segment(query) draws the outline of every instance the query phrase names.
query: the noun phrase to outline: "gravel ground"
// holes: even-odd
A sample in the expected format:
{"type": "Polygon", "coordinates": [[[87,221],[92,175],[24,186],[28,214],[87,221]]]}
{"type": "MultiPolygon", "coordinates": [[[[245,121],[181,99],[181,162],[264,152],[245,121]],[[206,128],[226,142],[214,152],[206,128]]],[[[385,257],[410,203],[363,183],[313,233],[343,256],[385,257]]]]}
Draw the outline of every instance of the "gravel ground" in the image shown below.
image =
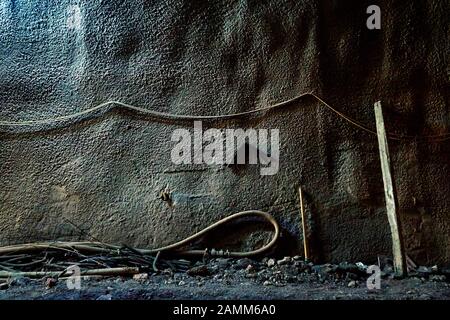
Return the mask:
{"type": "Polygon", "coordinates": [[[246,259],[212,259],[205,264],[198,262],[187,272],[173,272],[167,269],[156,273],[143,273],[130,278],[81,278],[81,290],[68,289],[66,281],[49,278],[37,280],[22,278],[11,279],[0,285],[0,299],[43,299],[47,300],[74,299],[106,300],[129,299],[174,299],[193,300],[216,299],[247,300],[289,299],[338,300],[370,299],[393,300],[417,299],[424,300],[434,299],[441,300],[450,300],[450,270],[436,267],[419,267],[407,278],[395,280],[390,263],[382,265],[381,280],[381,289],[368,290],[366,283],[369,276],[366,270],[367,266],[349,263],[316,265],[305,263],[298,257],[287,257],[279,260],[269,259],[258,261],[246,259]]]}

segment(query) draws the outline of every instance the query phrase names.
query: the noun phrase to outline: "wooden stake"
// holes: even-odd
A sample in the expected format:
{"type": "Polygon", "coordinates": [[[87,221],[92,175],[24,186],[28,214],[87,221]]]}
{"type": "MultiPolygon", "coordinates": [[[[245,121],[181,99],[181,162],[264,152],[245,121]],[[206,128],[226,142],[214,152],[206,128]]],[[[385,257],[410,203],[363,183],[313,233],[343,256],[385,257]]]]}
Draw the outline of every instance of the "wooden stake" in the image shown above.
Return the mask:
{"type": "Polygon", "coordinates": [[[407,272],[406,267],[406,262],[404,252],[401,224],[400,220],[398,216],[397,201],[394,183],[392,177],[389,153],[386,133],[380,100],[374,106],[378,139],[382,173],[384,186],[386,207],[388,219],[391,231],[395,273],[399,276],[405,276],[407,272]]]}
{"type": "Polygon", "coordinates": [[[300,209],[302,224],[303,237],[304,251],[305,261],[309,261],[309,247],[307,234],[306,229],[306,218],[304,209],[303,198],[303,192],[301,186],[299,188],[300,209]]]}

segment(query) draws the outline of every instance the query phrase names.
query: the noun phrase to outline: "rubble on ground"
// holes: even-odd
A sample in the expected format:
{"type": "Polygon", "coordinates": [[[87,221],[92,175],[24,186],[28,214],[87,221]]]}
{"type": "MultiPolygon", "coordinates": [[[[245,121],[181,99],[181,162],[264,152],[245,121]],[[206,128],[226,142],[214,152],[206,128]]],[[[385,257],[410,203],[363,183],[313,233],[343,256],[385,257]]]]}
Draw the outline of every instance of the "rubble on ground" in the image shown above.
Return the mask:
{"type": "MultiPolygon", "coordinates": [[[[264,293],[268,299],[274,298],[284,290],[298,292],[293,295],[303,294],[299,288],[303,288],[306,294],[310,288],[323,287],[328,295],[335,291],[342,294],[336,294],[331,297],[352,298],[351,292],[348,296],[341,296],[345,290],[358,290],[359,294],[377,295],[376,290],[368,290],[366,282],[371,275],[368,271],[369,266],[361,262],[357,263],[342,262],[337,264],[315,264],[303,260],[299,256],[274,259],[269,257],[261,260],[223,258],[211,259],[204,261],[193,262],[188,270],[184,272],[165,269],[149,273],[144,272],[127,278],[120,277],[112,278],[86,277],[82,278],[84,285],[103,288],[98,296],[89,299],[111,300],[112,291],[129,292],[128,288],[138,286],[142,292],[153,291],[152,295],[163,294],[157,298],[164,298],[164,288],[169,288],[174,294],[173,298],[177,298],[176,290],[181,290],[186,296],[188,289],[194,296],[196,290],[202,288],[207,291],[201,294],[208,297],[210,290],[237,290],[237,295],[257,294],[260,290],[270,289],[272,291],[264,293]],[[242,292],[237,288],[242,287],[242,292]]],[[[405,288],[399,297],[425,299],[434,297],[432,292],[421,290],[419,286],[430,287],[437,286],[450,296],[450,269],[446,268],[419,266],[414,270],[410,270],[407,278],[402,280],[397,278],[393,271],[392,263],[388,260],[379,265],[380,276],[384,284],[397,285],[401,287],[406,282],[405,288]]],[[[0,279],[0,300],[3,293],[33,286],[41,286],[45,296],[57,289],[67,291],[64,287],[64,282],[51,278],[38,280],[20,277],[4,281],[0,279]]],[[[133,296],[139,299],[145,297],[133,296]]]]}

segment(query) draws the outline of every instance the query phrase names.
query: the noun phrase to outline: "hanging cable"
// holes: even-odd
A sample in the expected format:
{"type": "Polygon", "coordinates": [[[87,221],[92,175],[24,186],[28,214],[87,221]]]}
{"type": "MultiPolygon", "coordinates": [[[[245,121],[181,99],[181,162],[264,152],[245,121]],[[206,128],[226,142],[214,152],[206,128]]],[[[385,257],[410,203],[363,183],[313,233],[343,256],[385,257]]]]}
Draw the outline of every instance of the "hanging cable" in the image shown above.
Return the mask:
{"type": "MultiPolygon", "coordinates": [[[[282,108],[295,102],[306,96],[310,96],[319,101],[321,105],[329,109],[338,116],[354,126],[366,132],[376,136],[376,131],[357,121],[339,111],[326,102],[319,96],[312,92],[306,92],[292,98],[272,105],[238,113],[219,115],[182,115],[163,112],[147,109],[117,101],[112,100],[82,111],[76,113],[50,118],[36,120],[20,121],[0,121],[0,127],[13,127],[36,126],[45,125],[77,119],[83,116],[87,116],[93,113],[101,110],[107,112],[117,107],[137,112],[146,115],[158,118],[182,121],[209,120],[226,120],[238,118],[258,113],[266,112],[270,110],[282,108]]],[[[400,135],[391,133],[387,133],[388,138],[392,140],[436,140],[432,142],[442,142],[450,139],[450,133],[438,135],[426,135],[422,136],[400,135]]]]}

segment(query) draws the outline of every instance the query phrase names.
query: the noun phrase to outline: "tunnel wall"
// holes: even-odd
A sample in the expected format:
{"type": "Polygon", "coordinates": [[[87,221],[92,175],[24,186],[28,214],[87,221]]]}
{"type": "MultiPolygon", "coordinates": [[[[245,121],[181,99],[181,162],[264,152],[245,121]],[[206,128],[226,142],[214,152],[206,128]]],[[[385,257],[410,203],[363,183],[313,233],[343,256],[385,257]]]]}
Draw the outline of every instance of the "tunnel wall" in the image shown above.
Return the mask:
{"type": "MultiPolygon", "coordinates": [[[[177,114],[216,115],[246,111],[286,100],[312,90],[334,107],[374,129],[373,102],[381,100],[388,132],[402,135],[439,135],[449,132],[448,82],[448,4],[444,1],[219,1],[168,0],[164,1],[49,1],[1,0],[0,5],[0,121],[19,121],[52,118],[82,111],[107,101],[115,100],[153,110],[177,114]],[[368,30],[366,7],[376,3],[381,7],[382,30],[368,30]]],[[[223,217],[241,210],[262,209],[274,215],[283,228],[281,247],[288,252],[300,251],[302,243],[297,188],[301,184],[305,192],[305,201],[317,257],[325,261],[375,261],[378,255],[391,255],[390,235],[384,204],[383,188],[376,136],[360,130],[335,114],[311,97],[304,97],[283,108],[255,117],[204,123],[205,128],[263,128],[280,130],[280,167],[277,175],[261,177],[258,166],[174,165],[170,157],[172,148],[171,133],[178,128],[192,129],[192,122],[162,120],[117,108],[95,112],[79,119],[26,127],[2,126],[0,134],[0,244],[90,238],[142,247],[155,247],[181,239],[223,217]],[[159,199],[159,192],[166,187],[171,190],[172,205],[159,199]]],[[[418,263],[448,264],[450,260],[450,189],[449,184],[450,142],[415,139],[389,142],[408,256],[418,263]]],[[[260,245],[268,235],[266,231],[246,237],[220,235],[233,246],[244,247],[260,245]]]]}

